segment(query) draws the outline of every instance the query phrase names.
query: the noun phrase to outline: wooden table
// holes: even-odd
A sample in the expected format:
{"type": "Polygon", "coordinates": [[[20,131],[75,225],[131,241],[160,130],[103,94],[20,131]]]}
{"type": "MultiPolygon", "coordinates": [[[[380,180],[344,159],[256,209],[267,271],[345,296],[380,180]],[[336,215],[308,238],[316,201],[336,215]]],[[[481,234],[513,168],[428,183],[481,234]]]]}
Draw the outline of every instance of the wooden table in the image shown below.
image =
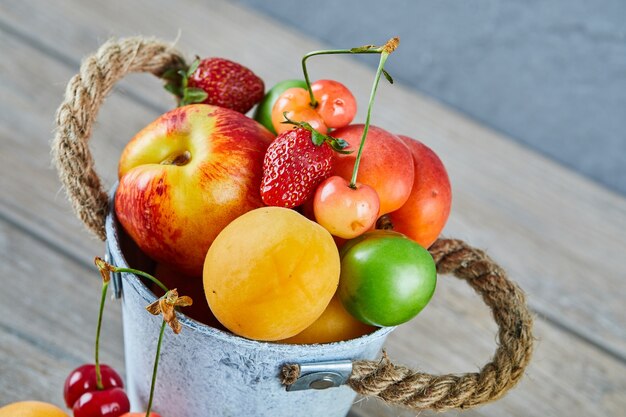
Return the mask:
{"type": "MultiPolygon", "coordinates": [[[[271,85],[282,79],[299,77],[299,56],[323,46],[286,28],[272,20],[223,1],[204,2],[159,0],[90,2],[75,0],[48,2],[6,0],[0,3],[0,181],[0,273],[0,405],[24,399],[38,399],[62,405],[62,384],[69,370],[91,359],[100,283],[91,259],[103,253],[103,244],[87,234],[70,209],[50,162],[49,147],[55,112],[69,78],[78,70],[80,59],[93,51],[109,37],[139,34],[174,41],[188,55],[229,57],[252,68],[271,85]]],[[[392,131],[422,139],[438,153],[447,166],[453,186],[454,204],[445,235],[461,238],[489,252],[527,292],[530,305],[536,316],[536,353],[524,379],[509,395],[497,402],[465,413],[469,416],[532,415],[626,415],[626,267],[626,199],[518,145],[508,139],[400,85],[383,84],[375,106],[373,122],[392,131]]],[[[460,282],[443,276],[431,305],[414,321],[397,329],[386,345],[392,359],[431,372],[472,372],[489,359],[495,347],[494,328],[488,310],[474,294],[460,282]]],[[[102,108],[91,144],[100,174],[112,185],[119,151],[134,133],[174,104],[154,77],[139,74],[124,81],[102,108]]],[[[346,57],[314,59],[311,69],[314,78],[333,77],[346,82],[361,103],[366,102],[373,71],[346,57]]],[[[123,369],[122,335],[119,302],[110,302],[106,311],[101,356],[118,369],[123,369]]],[[[375,400],[360,400],[352,409],[355,416],[412,416],[416,413],[388,407],[375,400]]],[[[363,39],[363,43],[385,41],[381,39],[363,39]]]]}

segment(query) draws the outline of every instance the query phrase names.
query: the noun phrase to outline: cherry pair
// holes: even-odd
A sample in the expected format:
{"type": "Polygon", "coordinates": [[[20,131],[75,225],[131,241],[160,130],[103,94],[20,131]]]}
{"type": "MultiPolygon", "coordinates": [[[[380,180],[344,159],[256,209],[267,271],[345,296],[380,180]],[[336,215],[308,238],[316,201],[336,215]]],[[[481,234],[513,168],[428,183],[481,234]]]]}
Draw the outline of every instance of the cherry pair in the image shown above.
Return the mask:
{"type": "Polygon", "coordinates": [[[176,289],[169,290],[156,278],[142,271],[129,268],[119,268],[106,262],[100,258],[96,258],[95,263],[103,277],[103,283],[95,345],[95,364],[85,364],[72,371],[66,379],[64,387],[64,399],[68,408],[72,408],[75,417],[162,417],[151,411],[161,346],[164,331],[167,323],[178,334],[181,330],[181,326],[176,317],[175,308],[192,305],[192,299],[184,295],[179,297],[176,289]],[[158,341],[150,391],[150,396],[146,412],[136,412],[130,413],[130,405],[129,400],[124,390],[124,384],[119,374],[110,366],[99,363],[99,343],[103,312],[110,278],[110,272],[122,272],[133,273],[149,279],[165,291],[165,295],[147,307],[148,311],[155,315],[163,314],[163,318],[158,341]]]}
{"type": "Polygon", "coordinates": [[[67,407],[73,409],[74,417],[115,417],[120,416],[130,410],[130,404],[124,389],[123,381],[117,372],[108,365],[100,364],[101,382],[101,387],[98,386],[96,364],[84,364],[71,372],[65,381],[64,392],[64,397],[67,407]]]}
{"type": "Polygon", "coordinates": [[[101,273],[103,281],[95,345],[95,364],[84,364],[73,370],[66,379],[64,387],[64,399],[68,408],[72,408],[74,417],[118,417],[130,411],[130,405],[128,397],[123,389],[124,385],[121,376],[110,366],[99,363],[99,343],[103,312],[110,278],[108,265],[98,257],[95,262],[101,273]]]}

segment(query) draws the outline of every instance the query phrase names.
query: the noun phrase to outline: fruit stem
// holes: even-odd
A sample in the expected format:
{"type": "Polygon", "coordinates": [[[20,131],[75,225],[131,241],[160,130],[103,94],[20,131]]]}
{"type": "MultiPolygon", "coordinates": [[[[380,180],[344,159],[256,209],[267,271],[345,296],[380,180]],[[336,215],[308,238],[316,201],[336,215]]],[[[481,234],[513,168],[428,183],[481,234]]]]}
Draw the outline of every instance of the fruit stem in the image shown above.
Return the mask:
{"type": "Polygon", "coordinates": [[[155,387],[160,353],[162,342],[163,337],[167,322],[163,320],[160,331],[158,341],[155,359],[152,377],[150,392],[148,404],[146,413],[146,417],[150,417],[150,414],[153,401],[155,387]]]}
{"type": "Polygon", "coordinates": [[[386,43],[382,48],[379,64],[376,73],[369,100],[366,118],[360,145],[356,157],[351,180],[349,186],[351,188],[355,190],[358,171],[364,145],[369,128],[372,108],[374,100],[381,76],[384,70],[384,65],[390,53],[396,49],[399,42],[399,38],[393,38],[386,43]]]}
{"type": "Polygon", "coordinates": [[[363,54],[382,53],[384,46],[377,47],[373,45],[367,45],[362,47],[347,49],[323,50],[314,51],[310,52],[303,56],[302,61],[302,67],[305,81],[310,98],[310,106],[315,108],[319,105],[313,94],[306,64],[307,59],[313,56],[321,55],[342,54],[363,54]]]}
{"type": "Polygon", "coordinates": [[[102,381],[101,371],[100,367],[99,358],[99,345],[101,329],[103,313],[104,309],[109,282],[103,281],[99,313],[97,327],[95,345],[95,362],[96,382],[96,386],[98,390],[103,390],[104,388],[102,381]]]}
{"type": "Polygon", "coordinates": [[[127,268],[112,266],[113,272],[126,273],[132,273],[143,277],[148,279],[160,287],[163,291],[168,292],[169,290],[165,285],[160,282],[157,278],[143,271],[131,268],[127,268]]]}

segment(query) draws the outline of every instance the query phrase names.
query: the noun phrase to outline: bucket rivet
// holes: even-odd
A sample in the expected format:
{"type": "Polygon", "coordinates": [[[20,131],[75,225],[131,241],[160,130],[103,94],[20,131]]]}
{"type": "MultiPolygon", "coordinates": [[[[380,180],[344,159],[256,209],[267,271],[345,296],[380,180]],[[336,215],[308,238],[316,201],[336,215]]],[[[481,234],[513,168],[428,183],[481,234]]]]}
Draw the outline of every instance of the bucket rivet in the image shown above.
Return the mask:
{"type": "Polygon", "coordinates": [[[319,390],[334,387],[336,384],[335,380],[329,376],[324,376],[326,377],[312,381],[309,385],[310,388],[319,390]]]}

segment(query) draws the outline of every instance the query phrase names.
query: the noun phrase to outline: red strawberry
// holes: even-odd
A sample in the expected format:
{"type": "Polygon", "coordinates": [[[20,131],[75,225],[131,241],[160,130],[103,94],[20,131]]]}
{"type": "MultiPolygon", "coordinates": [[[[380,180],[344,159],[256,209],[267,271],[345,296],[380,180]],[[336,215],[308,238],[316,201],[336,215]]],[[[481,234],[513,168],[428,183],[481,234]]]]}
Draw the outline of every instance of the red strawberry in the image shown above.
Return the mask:
{"type": "Polygon", "coordinates": [[[166,88],[180,98],[179,106],[195,103],[205,103],[227,108],[243,113],[247,112],[264,97],[264,82],[249,69],[235,62],[221,58],[207,58],[194,61],[187,71],[181,70],[163,75],[169,82],[166,88]]]}
{"type": "Polygon", "coordinates": [[[269,146],[264,157],[263,168],[263,176],[261,184],[261,194],[263,202],[267,205],[290,208],[300,205],[312,196],[317,186],[330,175],[333,150],[340,152],[348,145],[345,141],[321,134],[313,129],[307,122],[296,123],[288,121],[298,127],[280,134],[269,146]]]}

